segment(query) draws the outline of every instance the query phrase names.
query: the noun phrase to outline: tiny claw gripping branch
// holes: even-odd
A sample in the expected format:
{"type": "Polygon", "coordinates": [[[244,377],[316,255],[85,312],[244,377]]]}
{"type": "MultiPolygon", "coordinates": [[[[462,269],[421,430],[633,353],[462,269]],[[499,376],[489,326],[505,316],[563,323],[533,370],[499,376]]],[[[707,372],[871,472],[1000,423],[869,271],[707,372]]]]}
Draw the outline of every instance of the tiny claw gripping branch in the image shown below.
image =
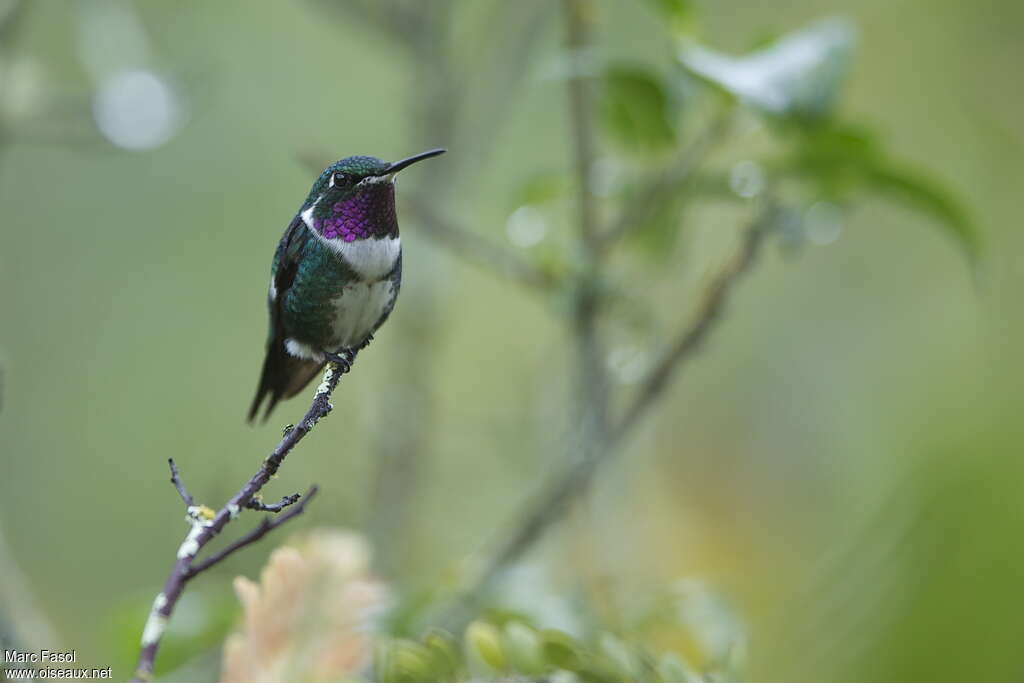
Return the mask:
{"type": "Polygon", "coordinates": [[[310,407],[300,422],[292,428],[285,431],[280,442],[249,481],[217,511],[197,503],[184,485],[174,460],[169,460],[171,481],[185,505],[190,530],[177,551],[175,562],[162,590],[155,598],[143,630],[140,652],[132,683],[152,682],[156,656],[174,609],[189,581],[202,572],[214,566],[235,552],[261,539],[268,533],[301,514],[317,492],[317,486],[311,486],[304,495],[296,494],[285,496],[278,503],[264,504],[258,494],[277,471],[286,457],[314,426],[332,410],[330,399],[341,377],[355,359],[352,353],[343,364],[328,362],[323,379],[315,393],[310,407]],[[198,562],[196,558],[206,545],[232,521],[238,518],[244,508],[278,514],[266,517],[253,529],[221,550],[198,562]]]}

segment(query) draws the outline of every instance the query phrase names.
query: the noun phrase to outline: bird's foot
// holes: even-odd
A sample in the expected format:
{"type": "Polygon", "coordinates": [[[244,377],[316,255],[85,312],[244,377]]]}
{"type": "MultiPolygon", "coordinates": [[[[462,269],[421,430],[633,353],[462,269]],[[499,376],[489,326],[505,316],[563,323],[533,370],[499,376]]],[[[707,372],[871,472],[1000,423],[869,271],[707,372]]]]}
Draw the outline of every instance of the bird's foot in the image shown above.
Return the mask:
{"type": "Polygon", "coordinates": [[[342,374],[347,374],[350,370],[355,357],[355,353],[348,350],[344,350],[337,353],[324,352],[324,358],[329,362],[336,364],[342,374]]]}

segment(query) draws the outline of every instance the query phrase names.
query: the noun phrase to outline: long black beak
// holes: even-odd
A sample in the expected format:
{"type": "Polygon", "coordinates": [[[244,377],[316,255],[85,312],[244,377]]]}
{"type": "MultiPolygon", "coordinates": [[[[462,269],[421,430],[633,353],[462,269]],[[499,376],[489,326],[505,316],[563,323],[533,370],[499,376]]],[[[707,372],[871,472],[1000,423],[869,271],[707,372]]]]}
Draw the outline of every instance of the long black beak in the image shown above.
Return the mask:
{"type": "Polygon", "coordinates": [[[385,174],[393,174],[413,164],[426,159],[438,156],[448,151],[443,148],[437,148],[394,162],[386,169],[385,174]]]}

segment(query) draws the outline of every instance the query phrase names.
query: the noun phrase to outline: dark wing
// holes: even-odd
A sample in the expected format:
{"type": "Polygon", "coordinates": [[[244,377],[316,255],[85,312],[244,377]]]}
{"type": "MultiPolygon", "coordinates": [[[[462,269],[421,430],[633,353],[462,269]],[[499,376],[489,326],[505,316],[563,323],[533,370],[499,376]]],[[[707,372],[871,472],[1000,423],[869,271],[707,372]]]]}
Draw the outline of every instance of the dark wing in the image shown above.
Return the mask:
{"type": "Polygon", "coordinates": [[[298,214],[292,221],[279,243],[275,252],[272,268],[272,286],[268,294],[268,305],[270,321],[266,355],[259,385],[248,415],[249,423],[254,420],[265,398],[270,398],[263,416],[265,421],[279,400],[290,397],[302,390],[319,371],[323,364],[315,361],[300,359],[290,355],[285,348],[284,342],[287,335],[283,327],[283,303],[296,276],[300,259],[309,239],[314,239],[298,214]]]}

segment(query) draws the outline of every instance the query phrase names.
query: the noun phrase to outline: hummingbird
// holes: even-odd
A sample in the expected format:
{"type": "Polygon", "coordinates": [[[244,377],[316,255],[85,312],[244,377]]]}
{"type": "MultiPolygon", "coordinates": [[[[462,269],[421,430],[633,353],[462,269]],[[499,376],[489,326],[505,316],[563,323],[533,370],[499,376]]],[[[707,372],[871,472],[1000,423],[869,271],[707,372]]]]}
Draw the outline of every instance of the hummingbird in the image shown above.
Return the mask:
{"type": "Polygon", "coordinates": [[[301,391],[328,361],[336,363],[347,373],[356,354],[372,340],[372,336],[393,310],[401,284],[402,256],[395,202],[395,174],[420,161],[440,155],[447,150],[433,149],[392,163],[370,156],[349,156],[330,165],[322,172],[279,242],[273,257],[268,295],[269,331],[260,382],[247,419],[252,422],[266,399],[264,421],[282,398],[289,398],[301,391]]]}

